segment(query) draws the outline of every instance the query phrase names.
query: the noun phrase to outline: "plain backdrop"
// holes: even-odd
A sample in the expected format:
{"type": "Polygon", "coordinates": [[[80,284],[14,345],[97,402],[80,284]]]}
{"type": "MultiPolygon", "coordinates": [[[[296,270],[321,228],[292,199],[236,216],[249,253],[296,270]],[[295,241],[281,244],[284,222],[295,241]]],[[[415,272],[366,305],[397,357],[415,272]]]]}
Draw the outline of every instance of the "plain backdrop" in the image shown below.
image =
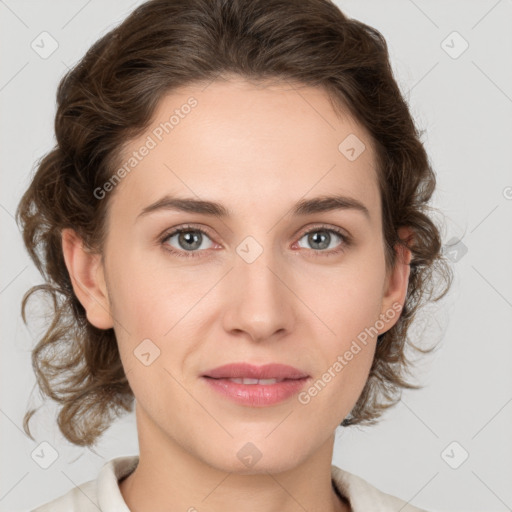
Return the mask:
{"type": "MultiPolygon", "coordinates": [[[[443,339],[440,350],[419,363],[417,381],[425,386],[423,390],[404,392],[401,402],[384,416],[380,424],[370,428],[338,429],[333,463],[364,478],[382,490],[430,511],[499,512],[512,509],[512,142],[512,0],[453,1],[427,0],[338,0],[338,4],[346,14],[377,28],[387,39],[396,78],[407,99],[438,177],[438,185],[433,204],[443,212],[443,242],[453,263],[455,278],[451,293],[436,307],[427,308],[411,333],[428,341],[443,339]]],[[[49,403],[40,409],[32,423],[35,443],[22,432],[22,417],[29,404],[40,404],[29,355],[38,333],[37,325],[26,327],[21,320],[20,303],[25,290],[42,281],[24,248],[13,214],[37,162],[54,144],[55,89],[64,73],[81,58],[94,41],[121,21],[141,2],[86,0],[4,0],[0,2],[0,103],[1,173],[0,206],[1,240],[0,293],[1,309],[0,510],[17,512],[35,507],[64,493],[75,485],[95,478],[102,465],[112,457],[138,453],[134,415],[126,415],[106,432],[95,451],[70,445],[60,434],[55,423],[56,408],[49,403]],[[35,456],[43,443],[50,443],[58,458],[45,470],[35,456]],[[54,52],[47,56],[36,42],[46,37],[45,52],[54,52]]]]}

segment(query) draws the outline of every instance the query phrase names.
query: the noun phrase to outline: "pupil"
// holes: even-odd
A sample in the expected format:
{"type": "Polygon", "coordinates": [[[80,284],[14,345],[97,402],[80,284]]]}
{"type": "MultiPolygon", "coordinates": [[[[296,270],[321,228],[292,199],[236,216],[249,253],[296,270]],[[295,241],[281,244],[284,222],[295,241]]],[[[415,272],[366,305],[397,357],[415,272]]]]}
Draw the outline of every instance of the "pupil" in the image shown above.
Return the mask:
{"type": "MultiPolygon", "coordinates": [[[[199,234],[193,234],[193,232],[189,231],[181,233],[180,238],[180,244],[183,240],[188,244],[194,244],[194,238],[196,243],[196,245],[192,249],[197,248],[200,246],[200,242],[199,245],[197,242],[200,238],[199,234]]],[[[190,245],[188,248],[188,250],[187,247],[185,247],[188,251],[190,249],[190,245]]]]}
{"type": "Polygon", "coordinates": [[[325,231],[319,231],[309,236],[311,237],[310,238],[310,242],[311,240],[313,245],[314,244],[320,243],[321,247],[319,248],[325,248],[329,246],[328,242],[326,243],[330,235],[325,231]],[[323,243],[320,239],[320,241],[316,240],[319,238],[321,239],[323,237],[324,239],[323,243]]]}

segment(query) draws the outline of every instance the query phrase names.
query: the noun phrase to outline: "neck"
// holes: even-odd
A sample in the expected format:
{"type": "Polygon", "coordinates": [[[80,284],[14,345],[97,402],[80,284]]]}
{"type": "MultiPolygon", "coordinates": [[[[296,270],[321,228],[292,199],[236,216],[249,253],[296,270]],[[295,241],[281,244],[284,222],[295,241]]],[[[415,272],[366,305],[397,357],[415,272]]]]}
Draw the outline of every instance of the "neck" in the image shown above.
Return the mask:
{"type": "Polygon", "coordinates": [[[270,470],[262,464],[263,459],[250,470],[240,471],[223,471],[196,456],[152,424],[141,409],[137,406],[137,422],[139,437],[139,462],[137,468],[118,485],[129,510],[150,510],[154,512],[176,510],[209,512],[240,509],[249,512],[291,512],[300,509],[312,511],[319,510],[330,512],[351,512],[347,501],[336,493],[331,482],[331,466],[334,434],[307,459],[295,466],[281,471],[270,470]]]}

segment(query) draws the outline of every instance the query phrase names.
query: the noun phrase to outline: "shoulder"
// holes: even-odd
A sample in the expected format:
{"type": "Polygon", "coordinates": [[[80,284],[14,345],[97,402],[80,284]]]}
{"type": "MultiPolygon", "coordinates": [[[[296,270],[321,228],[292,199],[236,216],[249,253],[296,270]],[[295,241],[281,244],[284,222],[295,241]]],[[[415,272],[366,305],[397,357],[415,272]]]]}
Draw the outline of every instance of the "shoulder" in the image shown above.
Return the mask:
{"type": "Polygon", "coordinates": [[[31,511],[32,512],[98,512],[98,510],[116,510],[116,512],[129,512],[119,489],[118,480],[132,472],[138,463],[138,456],[128,456],[112,459],[103,465],[96,480],[92,480],[77,486],[72,489],[65,494],[31,511]]]}
{"type": "Polygon", "coordinates": [[[331,469],[332,480],[342,495],[344,495],[349,501],[351,506],[352,512],[365,512],[369,510],[379,510],[379,512],[428,512],[423,509],[415,507],[406,501],[381,491],[361,477],[351,473],[332,464],[331,469]]]}
{"type": "Polygon", "coordinates": [[[94,479],[73,488],[65,494],[37,508],[32,510],[32,512],[72,512],[76,511],[85,512],[96,512],[100,509],[97,502],[96,487],[96,482],[94,479]]]}

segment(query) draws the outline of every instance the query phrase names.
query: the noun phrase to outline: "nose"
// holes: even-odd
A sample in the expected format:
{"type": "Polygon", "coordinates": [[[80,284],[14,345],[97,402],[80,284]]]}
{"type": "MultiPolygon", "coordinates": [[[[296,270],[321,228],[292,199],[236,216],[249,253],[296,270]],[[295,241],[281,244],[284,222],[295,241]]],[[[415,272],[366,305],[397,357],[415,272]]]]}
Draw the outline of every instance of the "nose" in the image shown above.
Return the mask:
{"type": "Polygon", "coordinates": [[[244,335],[251,340],[259,342],[284,336],[293,330],[294,323],[296,319],[296,298],[293,293],[293,277],[273,258],[270,250],[264,250],[255,261],[249,262],[237,256],[233,268],[224,284],[227,288],[228,301],[226,301],[223,320],[225,330],[240,337],[244,335]]]}

